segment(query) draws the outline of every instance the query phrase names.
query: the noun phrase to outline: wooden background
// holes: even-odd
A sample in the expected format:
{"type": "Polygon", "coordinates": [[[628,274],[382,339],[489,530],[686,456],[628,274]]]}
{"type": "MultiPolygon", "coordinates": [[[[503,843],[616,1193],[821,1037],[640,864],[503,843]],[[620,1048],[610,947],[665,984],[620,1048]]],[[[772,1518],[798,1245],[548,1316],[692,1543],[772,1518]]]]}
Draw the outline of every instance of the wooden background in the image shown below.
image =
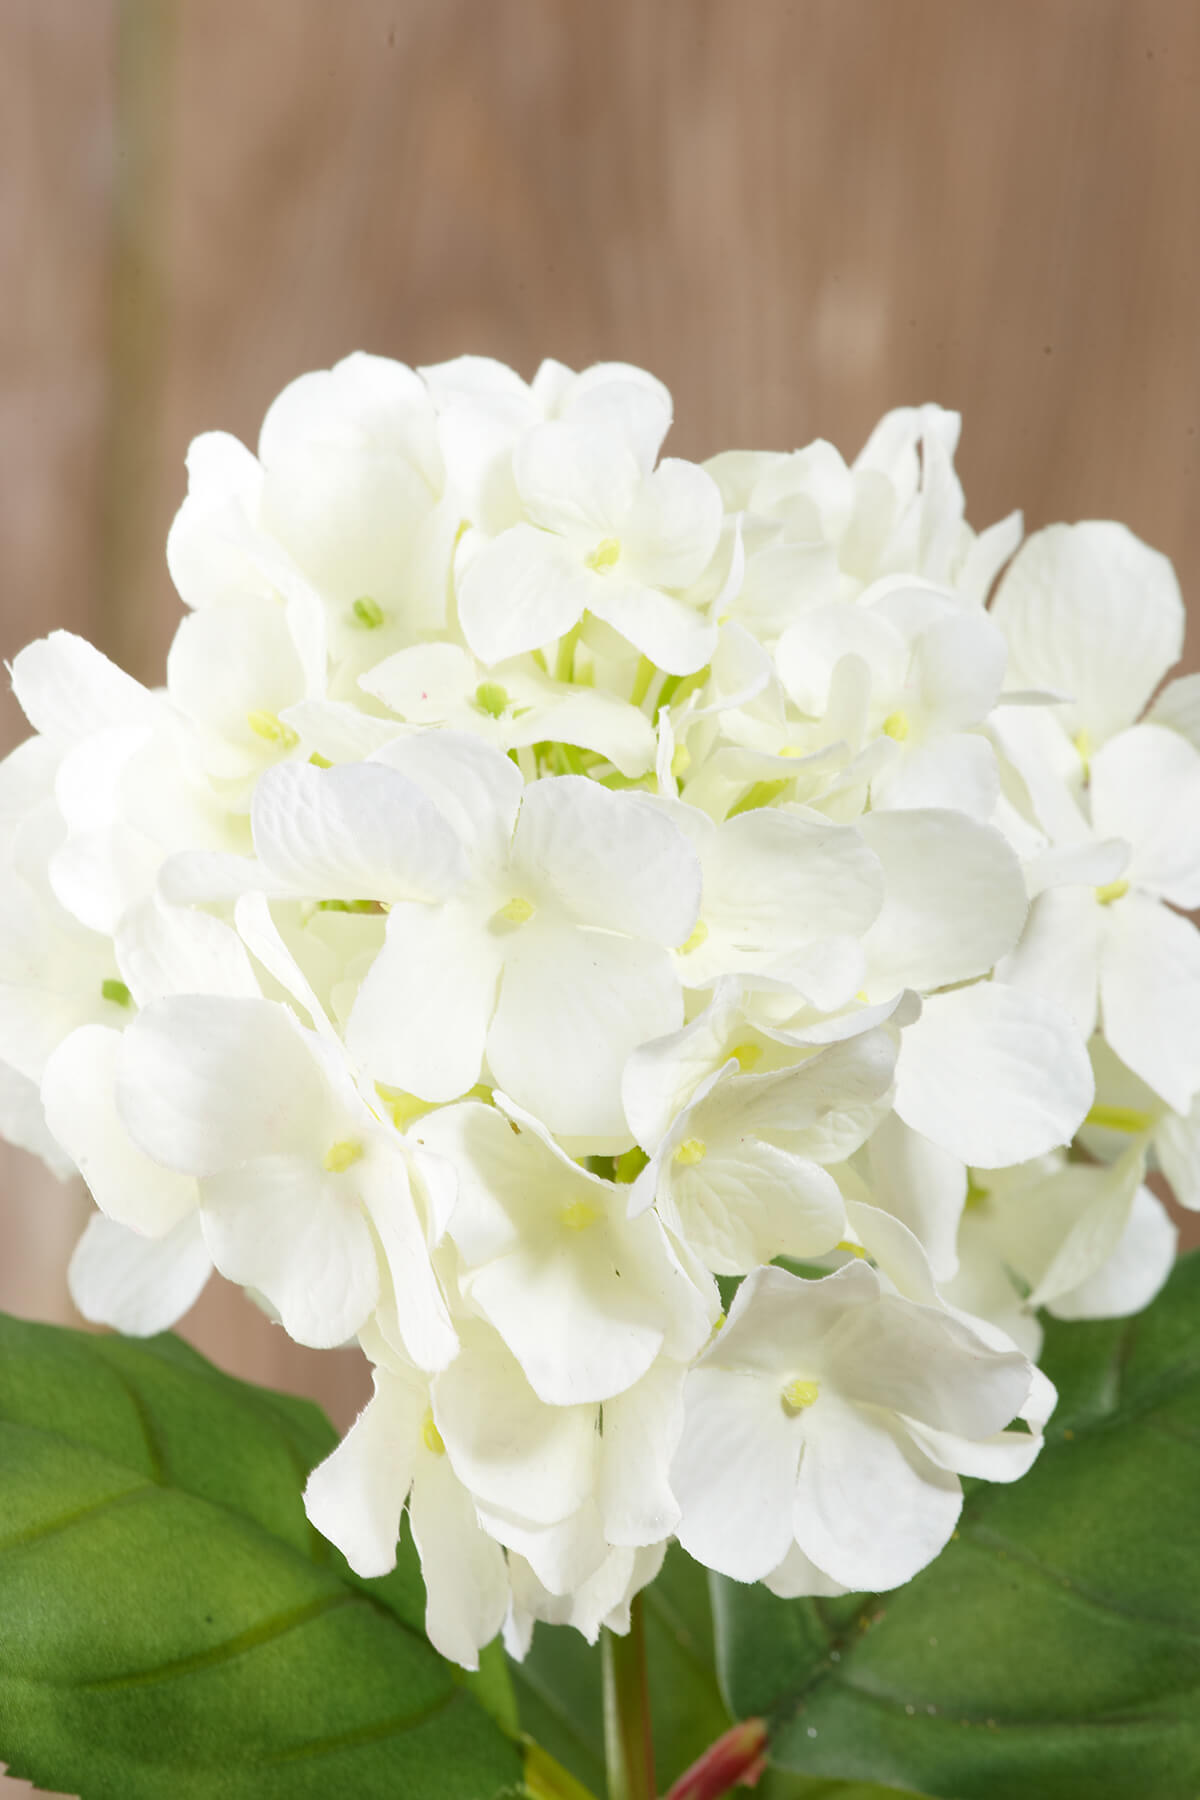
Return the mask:
{"type": "MultiPolygon", "coordinates": [[[[1116,516],[1174,558],[1186,590],[1199,596],[1200,5],[1194,0],[503,0],[0,0],[0,656],[57,624],[85,632],[144,679],[156,682],[178,614],[162,556],[189,439],[202,428],[228,427],[252,442],[266,403],[290,377],[361,346],[419,364],[469,350],[501,356],[528,375],[546,353],[577,366],[613,356],[646,364],[675,390],[675,452],[698,457],[734,444],[785,448],[824,434],[852,453],[885,407],[933,398],[967,415],[961,464],[976,525],[1021,505],[1031,523],[1116,516]]],[[[62,1271],[85,1207],[17,1151],[0,1162],[0,1306],[38,1317],[71,1317],[62,1271]]],[[[212,1287],[184,1328],[211,1356],[245,1374],[318,1393],[345,1422],[364,1390],[355,1358],[298,1352],[233,1293],[212,1287]]],[[[0,746],[22,734],[15,702],[0,696],[0,746]]]]}

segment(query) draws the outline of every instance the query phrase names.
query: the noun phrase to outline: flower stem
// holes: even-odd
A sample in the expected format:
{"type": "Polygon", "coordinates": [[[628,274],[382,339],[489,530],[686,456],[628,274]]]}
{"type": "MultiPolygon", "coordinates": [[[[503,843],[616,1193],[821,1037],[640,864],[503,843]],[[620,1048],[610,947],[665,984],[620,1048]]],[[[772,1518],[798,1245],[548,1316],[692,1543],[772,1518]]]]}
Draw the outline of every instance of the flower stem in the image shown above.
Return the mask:
{"type": "Polygon", "coordinates": [[[632,1600],[629,1633],[620,1637],[605,1628],[602,1640],[606,1761],[608,1773],[608,1800],[655,1800],[654,1758],[646,1663],[642,1599],[640,1593],[632,1600]]]}

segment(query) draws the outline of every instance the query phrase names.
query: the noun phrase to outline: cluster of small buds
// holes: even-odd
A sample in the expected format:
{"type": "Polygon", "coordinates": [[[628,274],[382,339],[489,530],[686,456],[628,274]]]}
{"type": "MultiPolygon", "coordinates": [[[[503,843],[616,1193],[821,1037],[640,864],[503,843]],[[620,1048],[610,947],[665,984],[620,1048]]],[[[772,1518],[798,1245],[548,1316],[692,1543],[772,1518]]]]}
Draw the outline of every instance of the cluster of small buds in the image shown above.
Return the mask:
{"type": "Polygon", "coordinates": [[[375,1396],[305,1492],[310,1517],[364,1575],[391,1567],[405,1508],[424,1571],[431,1641],[466,1666],[499,1630],[521,1655],[537,1619],[620,1630],[673,1535],[707,1567],[789,1596],[898,1586],[936,1555],[954,1530],[964,1475],[1011,1481],[1035,1458],[1055,1394],[1037,1367],[1041,1309],[1064,1318],[1118,1316],[1146,1305],[1169,1272],[1175,1231],[1144,1179],[1156,1163],[1184,1205],[1200,1206],[1200,938],[1182,910],[1200,904],[1200,676],[1159,685],[1182,649],[1183,607],[1170,564],[1115,523],[971,531],[953,462],[959,419],[933,406],[889,413],[852,465],[824,441],[793,453],[724,453],[703,466],[659,455],[672,404],[660,382],[628,365],[542,366],[532,383],[484,358],[424,370],[360,354],[290,384],[266,415],[257,456],[221,433],[197,439],[167,558],[185,608],[160,690],[146,690],[79,638],[56,631],[15,658],[13,687],[35,733],[0,766],[0,1128],[64,1175],[80,1171],[98,1205],[70,1265],[73,1295],[88,1318],[147,1334],[182,1317],[215,1267],[305,1346],[362,1345],[375,1396]]]}

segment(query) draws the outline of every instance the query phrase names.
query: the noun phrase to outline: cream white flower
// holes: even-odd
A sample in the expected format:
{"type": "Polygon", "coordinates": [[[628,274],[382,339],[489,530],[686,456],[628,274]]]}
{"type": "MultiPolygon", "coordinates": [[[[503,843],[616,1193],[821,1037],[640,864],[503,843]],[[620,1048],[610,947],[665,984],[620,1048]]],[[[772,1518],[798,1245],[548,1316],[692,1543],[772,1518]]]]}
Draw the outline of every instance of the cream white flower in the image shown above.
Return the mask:
{"type": "Polygon", "coordinates": [[[780,1269],[762,1268],[742,1282],[726,1325],[689,1376],[685,1430],[672,1473],[683,1514],[677,1534],[686,1549],[709,1566],[742,1581],[758,1580],[781,1568],[795,1544],[822,1577],[850,1588],[877,1591],[902,1584],[934,1557],[951,1535],[962,1502],[957,1476],[927,1455],[914,1428],[935,1428],[947,1444],[960,1439],[966,1461],[972,1440],[989,1438],[1019,1412],[1033,1375],[1023,1355],[992,1349],[950,1314],[889,1294],[868,1266],[854,1261],[821,1281],[803,1281],[780,1269]]]}
{"type": "Polygon", "coordinates": [[[88,1184],[97,1205],[68,1274],[84,1314],[133,1334],[163,1330],[188,1310],[214,1265],[303,1344],[359,1343],[375,1370],[374,1399],[307,1486],[308,1514],[365,1575],[391,1568],[405,1509],[424,1572],[432,1643],[468,1667],[497,1631],[521,1655],[538,1620],[621,1631],[673,1534],[709,1566],[788,1596],[903,1582],[940,1549],[958,1516],[960,1475],[1014,1481],[1036,1458],[1055,1395],[1037,1369],[1041,1308],[1064,1318],[1122,1316],[1147,1303],[1168,1274],[1176,1234],[1144,1175],[1156,1163],[1185,1205],[1200,1205],[1200,939],[1184,914],[1200,904],[1200,688],[1186,676],[1150,699],[1182,644],[1182,604],[1168,563],[1115,524],[1050,527],[1021,548],[1018,515],[976,535],[954,465],[959,419],[935,406],[888,413],[852,464],[830,445],[659,461],[673,406],[660,381],[628,365],[542,366],[531,381],[485,357],[425,369],[360,354],[293,382],[267,412],[256,455],[220,432],[196,440],[167,560],[186,607],[159,691],[141,687],[80,638],[56,631],[15,658],[13,684],[35,735],[0,764],[0,1131],[88,1184]],[[804,1281],[771,1264],[787,1256],[831,1271],[804,1281]],[[723,1323],[715,1277],[742,1283],[723,1323]]]}

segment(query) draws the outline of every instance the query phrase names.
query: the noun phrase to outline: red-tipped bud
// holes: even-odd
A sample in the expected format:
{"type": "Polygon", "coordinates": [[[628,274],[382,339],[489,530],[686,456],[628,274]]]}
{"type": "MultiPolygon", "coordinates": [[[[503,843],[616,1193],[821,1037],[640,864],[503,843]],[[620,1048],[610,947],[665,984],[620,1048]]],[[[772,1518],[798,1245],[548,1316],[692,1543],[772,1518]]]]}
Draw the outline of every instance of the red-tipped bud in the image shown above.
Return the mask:
{"type": "Polygon", "coordinates": [[[714,1743],[672,1786],[665,1800],[718,1800],[738,1785],[754,1786],[766,1767],[765,1751],[767,1732],[765,1721],[756,1718],[740,1722],[714,1743]]]}

